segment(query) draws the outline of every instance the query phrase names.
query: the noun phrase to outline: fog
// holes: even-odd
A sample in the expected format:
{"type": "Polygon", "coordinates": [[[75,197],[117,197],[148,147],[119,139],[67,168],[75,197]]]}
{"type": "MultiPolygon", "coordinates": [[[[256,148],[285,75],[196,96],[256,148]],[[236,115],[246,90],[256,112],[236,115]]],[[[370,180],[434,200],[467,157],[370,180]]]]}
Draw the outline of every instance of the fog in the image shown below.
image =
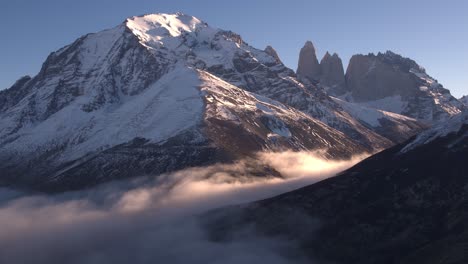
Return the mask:
{"type": "Polygon", "coordinates": [[[345,161],[333,161],[320,158],[320,152],[258,153],[259,160],[278,171],[282,175],[251,175],[245,160],[232,164],[220,164],[204,167],[192,168],[168,174],[110,183],[87,190],[56,195],[29,195],[6,189],[0,189],[0,263],[204,263],[256,263],[260,261],[270,263],[300,263],[306,260],[299,254],[289,254],[295,250],[295,245],[290,241],[264,237],[247,228],[228,242],[212,242],[197,222],[196,216],[208,210],[228,205],[244,203],[266,198],[310,184],[331,176],[353,165],[366,156],[361,156],[345,161]]]}

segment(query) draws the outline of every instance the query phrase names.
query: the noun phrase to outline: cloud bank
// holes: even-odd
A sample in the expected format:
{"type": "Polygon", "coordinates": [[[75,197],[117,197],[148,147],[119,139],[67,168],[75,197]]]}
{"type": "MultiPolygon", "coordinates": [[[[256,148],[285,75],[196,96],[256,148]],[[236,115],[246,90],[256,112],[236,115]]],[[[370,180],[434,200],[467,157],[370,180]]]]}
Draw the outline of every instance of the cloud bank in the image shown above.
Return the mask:
{"type": "Polygon", "coordinates": [[[281,173],[282,177],[275,175],[252,175],[247,163],[243,161],[233,164],[221,164],[205,167],[193,168],[155,177],[145,177],[102,185],[89,190],[53,195],[28,195],[5,189],[0,190],[0,263],[203,263],[256,263],[260,261],[270,263],[299,263],[305,261],[300,254],[289,254],[295,250],[293,243],[256,235],[253,230],[246,230],[235,239],[228,242],[214,242],[207,238],[205,232],[198,224],[194,216],[207,210],[223,206],[248,202],[273,196],[310,184],[334,175],[361,160],[364,155],[347,161],[331,161],[320,158],[320,153],[300,152],[284,152],[282,153],[261,153],[257,155],[263,164],[281,173]]]}

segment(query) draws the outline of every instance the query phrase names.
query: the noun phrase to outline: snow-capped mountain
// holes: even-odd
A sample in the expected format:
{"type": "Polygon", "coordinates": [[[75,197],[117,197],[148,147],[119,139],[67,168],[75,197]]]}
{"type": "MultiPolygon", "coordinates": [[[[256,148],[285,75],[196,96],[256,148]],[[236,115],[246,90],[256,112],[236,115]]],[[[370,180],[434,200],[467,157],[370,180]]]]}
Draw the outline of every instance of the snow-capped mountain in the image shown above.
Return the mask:
{"type": "Polygon", "coordinates": [[[81,37],[73,43],[50,54],[37,76],[20,78],[10,89],[0,92],[0,161],[1,183],[45,190],[61,190],[79,188],[112,179],[145,174],[157,174],[190,166],[203,165],[221,161],[231,161],[263,150],[306,149],[325,149],[328,157],[339,158],[362,152],[370,152],[390,146],[393,142],[364,125],[346,112],[341,106],[312,84],[300,82],[292,71],[284,66],[272,48],[262,51],[248,45],[235,33],[211,27],[197,18],[179,13],[175,14],[154,14],[130,18],[117,27],[81,37]]]}
{"type": "Polygon", "coordinates": [[[310,257],[311,262],[326,263],[464,263],[468,262],[468,257],[465,253],[468,236],[468,180],[467,176],[468,168],[468,112],[465,111],[434,127],[406,142],[381,152],[363,161],[336,176],[306,187],[279,196],[245,205],[226,208],[207,213],[201,217],[211,237],[217,241],[228,241],[235,234],[247,227],[267,236],[282,237],[297,243],[297,250],[310,257]]]}

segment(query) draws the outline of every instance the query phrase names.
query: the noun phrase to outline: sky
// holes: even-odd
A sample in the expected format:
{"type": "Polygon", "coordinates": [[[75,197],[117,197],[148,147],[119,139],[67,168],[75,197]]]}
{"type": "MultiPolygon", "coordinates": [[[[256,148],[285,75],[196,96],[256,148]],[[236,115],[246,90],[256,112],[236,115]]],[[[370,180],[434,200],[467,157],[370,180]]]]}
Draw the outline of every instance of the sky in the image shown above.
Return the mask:
{"type": "Polygon", "coordinates": [[[299,51],[307,39],[314,43],[320,60],[326,51],[339,53],[346,67],[351,55],[359,53],[364,54],[390,50],[413,59],[425,68],[427,73],[439,81],[457,97],[468,93],[468,0],[449,0],[445,1],[427,0],[395,0],[391,1],[367,0],[340,1],[336,0],[317,1],[309,0],[272,0],[268,1],[252,0],[223,1],[203,0],[192,1],[174,0],[135,0],[131,1],[111,0],[2,0],[0,7],[0,16],[3,21],[0,25],[1,38],[0,45],[0,89],[9,88],[20,76],[37,74],[46,58],[51,52],[69,44],[82,35],[113,27],[124,21],[127,17],[150,13],[170,13],[181,12],[198,17],[212,26],[233,31],[241,35],[246,42],[257,48],[262,49],[267,45],[273,45],[283,62],[292,69],[296,70],[299,51]]]}

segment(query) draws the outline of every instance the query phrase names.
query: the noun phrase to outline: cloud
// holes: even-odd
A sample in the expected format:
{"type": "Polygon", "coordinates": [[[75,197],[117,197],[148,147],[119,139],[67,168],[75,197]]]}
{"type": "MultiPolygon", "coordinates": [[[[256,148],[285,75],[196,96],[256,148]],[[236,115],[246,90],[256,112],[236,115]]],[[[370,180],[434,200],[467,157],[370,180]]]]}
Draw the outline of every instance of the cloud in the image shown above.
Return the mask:
{"type": "Polygon", "coordinates": [[[346,161],[331,161],[320,158],[320,153],[300,152],[285,152],[281,153],[259,153],[258,157],[261,162],[258,166],[268,166],[280,172],[283,177],[253,173],[250,161],[243,161],[233,164],[219,164],[207,167],[193,168],[155,177],[145,177],[102,185],[89,190],[53,195],[28,195],[5,189],[0,190],[0,263],[160,263],[256,263],[260,262],[277,263],[301,262],[305,259],[299,254],[294,254],[295,258],[291,260],[291,252],[295,250],[293,243],[260,236],[252,230],[245,230],[235,239],[228,242],[215,242],[208,239],[194,216],[207,210],[223,206],[248,202],[269,197],[304,186],[333,175],[357,162],[361,157],[346,161]]]}

